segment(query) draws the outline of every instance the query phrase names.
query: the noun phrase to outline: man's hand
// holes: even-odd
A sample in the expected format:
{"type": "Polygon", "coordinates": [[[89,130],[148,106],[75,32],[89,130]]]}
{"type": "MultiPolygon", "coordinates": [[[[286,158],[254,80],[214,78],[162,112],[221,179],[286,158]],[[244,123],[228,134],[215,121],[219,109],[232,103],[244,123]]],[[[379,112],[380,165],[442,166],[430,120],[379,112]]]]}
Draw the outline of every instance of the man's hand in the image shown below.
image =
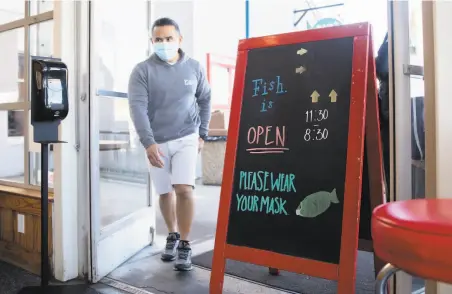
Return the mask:
{"type": "Polygon", "coordinates": [[[198,153],[201,152],[202,149],[204,145],[204,140],[201,138],[199,138],[198,151],[198,153]]]}
{"type": "Polygon", "coordinates": [[[161,168],[165,165],[164,164],[161,158],[161,156],[164,156],[163,152],[160,149],[158,145],[159,144],[152,144],[146,149],[146,153],[149,160],[152,166],[156,167],[161,168]]]}

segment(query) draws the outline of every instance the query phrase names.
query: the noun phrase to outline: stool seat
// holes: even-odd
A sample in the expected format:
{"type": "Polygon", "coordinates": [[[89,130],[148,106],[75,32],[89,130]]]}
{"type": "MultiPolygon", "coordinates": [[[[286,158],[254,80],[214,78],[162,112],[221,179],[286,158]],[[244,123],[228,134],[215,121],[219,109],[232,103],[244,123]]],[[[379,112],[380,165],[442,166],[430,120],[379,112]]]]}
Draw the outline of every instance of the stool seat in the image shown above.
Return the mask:
{"type": "Polygon", "coordinates": [[[447,283],[452,283],[452,199],[418,199],[420,200],[397,201],[381,205],[374,209],[372,220],[372,235],[375,254],[385,261],[394,265],[407,273],[427,279],[435,280],[447,283]]]}

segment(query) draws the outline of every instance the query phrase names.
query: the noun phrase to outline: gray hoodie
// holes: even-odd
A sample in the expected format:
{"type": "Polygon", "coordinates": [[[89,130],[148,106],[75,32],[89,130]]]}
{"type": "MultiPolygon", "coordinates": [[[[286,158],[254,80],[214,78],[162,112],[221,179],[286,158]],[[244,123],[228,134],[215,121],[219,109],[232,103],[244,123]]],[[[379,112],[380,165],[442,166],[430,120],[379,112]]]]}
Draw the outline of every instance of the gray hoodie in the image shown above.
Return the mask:
{"type": "Polygon", "coordinates": [[[180,50],[180,58],[173,66],[162,60],[154,54],[144,61],[136,65],[132,72],[130,77],[128,90],[130,114],[141,142],[145,149],[155,143],[160,144],[198,132],[200,136],[207,135],[211,114],[211,92],[205,72],[200,63],[186,56],[184,52],[180,50]]]}

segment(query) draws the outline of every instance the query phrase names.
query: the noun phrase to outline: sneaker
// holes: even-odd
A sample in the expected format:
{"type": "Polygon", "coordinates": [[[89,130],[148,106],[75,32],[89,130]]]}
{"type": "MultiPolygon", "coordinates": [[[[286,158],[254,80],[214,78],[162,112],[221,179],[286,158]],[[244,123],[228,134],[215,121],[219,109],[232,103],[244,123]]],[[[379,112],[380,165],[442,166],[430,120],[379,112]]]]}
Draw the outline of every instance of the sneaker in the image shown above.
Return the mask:
{"type": "Polygon", "coordinates": [[[183,241],[182,239],[179,244],[177,250],[177,259],[174,266],[175,270],[182,271],[188,271],[192,270],[192,265],[191,258],[192,252],[188,241],[183,241]]]}
{"type": "Polygon", "coordinates": [[[179,243],[180,239],[180,235],[177,233],[170,233],[167,238],[167,240],[164,252],[162,254],[161,259],[164,261],[172,261],[176,259],[177,250],[179,243]]]}

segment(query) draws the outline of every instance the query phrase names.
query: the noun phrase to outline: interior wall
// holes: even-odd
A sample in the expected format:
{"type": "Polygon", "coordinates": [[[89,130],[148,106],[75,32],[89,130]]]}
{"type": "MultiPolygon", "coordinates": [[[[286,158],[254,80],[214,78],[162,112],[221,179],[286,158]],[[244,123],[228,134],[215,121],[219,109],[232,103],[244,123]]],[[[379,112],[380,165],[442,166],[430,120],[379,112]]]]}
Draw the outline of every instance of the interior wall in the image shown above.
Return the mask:
{"type": "MultiPolygon", "coordinates": [[[[426,131],[426,193],[428,198],[451,198],[452,183],[449,178],[452,173],[452,155],[450,151],[452,147],[452,117],[449,110],[452,106],[452,89],[450,85],[450,69],[452,65],[452,57],[450,53],[452,46],[452,39],[448,28],[452,27],[452,2],[444,1],[424,1],[423,6],[424,43],[425,77],[425,91],[426,98],[425,109],[426,131]]],[[[426,294],[447,294],[452,293],[452,285],[429,281],[426,290],[426,294]]]]}
{"type": "Polygon", "coordinates": [[[180,28],[183,38],[182,49],[190,56],[194,56],[194,46],[195,21],[193,16],[194,14],[194,9],[196,1],[187,1],[160,0],[156,1],[152,1],[151,13],[153,22],[159,18],[166,17],[174,19],[178,24],[180,28]]]}
{"type": "Polygon", "coordinates": [[[245,38],[245,2],[234,0],[225,1],[197,0],[194,7],[194,24],[195,34],[193,35],[194,41],[194,53],[193,57],[199,61],[205,68],[207,53],[224,56],[235,57],[237,53],[237,48],[239,40],[245,38]]]}
{"type": "Polygon", "coordinates": [[[297,30],[293,24],[294,21],[293,10],[306,5],[305,1],[295,0],[269,0],[265,1],[257,0],[250,0],[249,5],[249,31],[250,37],[255,37],[290,32],[297,30]]]}

